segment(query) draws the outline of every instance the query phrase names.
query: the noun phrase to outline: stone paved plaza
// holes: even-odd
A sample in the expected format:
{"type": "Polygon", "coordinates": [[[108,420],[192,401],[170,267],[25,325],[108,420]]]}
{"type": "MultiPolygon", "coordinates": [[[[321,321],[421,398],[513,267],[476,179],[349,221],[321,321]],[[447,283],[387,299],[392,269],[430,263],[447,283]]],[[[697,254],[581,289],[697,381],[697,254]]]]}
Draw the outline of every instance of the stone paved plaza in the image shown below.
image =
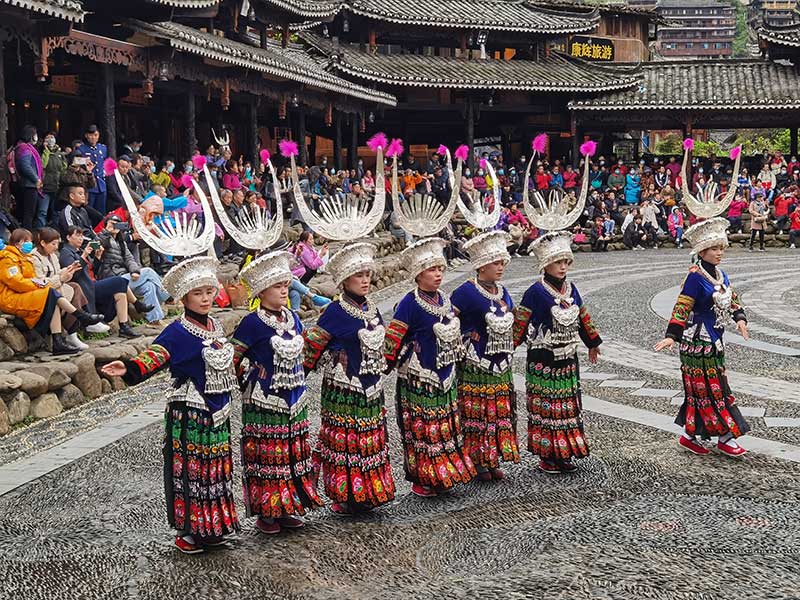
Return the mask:
{"type": "MultiPolygon", "coordinates": [[[[686,250],[578,254],[573,276],[605,340],[599,365],[583,368],[587,433],[593,452],[574,476],[551,477],[537,471],[532,456],[524,451],[521,463],[507,468],[505,482],[472,483],[443,498],[421,499],[411,495],[402,473],[391,380],[386,388],[393,463],[399,487],[396,501],[366,516],[344,520],[323,509],[309,516],[306,529],[269,538],[254,532],[252,519],[244,519],[242,532],[223,549],[198,557],[185,557],[174,550],[162,507],[160,402],[166,382],[161,379],[99,400],[0,439],[0,549],[0,598],[46,599],[287,598],[425,598],[668,599],[799,598],[800,484],[800,260],[790,250],[756,254],[732,251],[723,264],[745,303],[753,335],[750,344],[731,335],[727,349],[731,384],[753,429],[741,442],[752,451],[739,461],[714,453],[701,459],[678,449],[673,421],[681,393],[677,354],[654,354],[651,346],[662,337],[671,305],[689,263],[686,250]]],[[[532,258],[515,258],[505,278],[515,300],[537,275],[532,258]]],[[[405,289],[396,286],[379,292],[385,318],[405,289]]],[[[518,436],[524,449],[525,430],[524,394],[519,394],[518,436]]],[[[447,276],[450,290],[468,275],[464,267],[447,276]]],[[[517,391],[522,392],[523,351],[517,353],[517,391]]],[[[311,429],[319,425],[317,400],[311,429]]]]}

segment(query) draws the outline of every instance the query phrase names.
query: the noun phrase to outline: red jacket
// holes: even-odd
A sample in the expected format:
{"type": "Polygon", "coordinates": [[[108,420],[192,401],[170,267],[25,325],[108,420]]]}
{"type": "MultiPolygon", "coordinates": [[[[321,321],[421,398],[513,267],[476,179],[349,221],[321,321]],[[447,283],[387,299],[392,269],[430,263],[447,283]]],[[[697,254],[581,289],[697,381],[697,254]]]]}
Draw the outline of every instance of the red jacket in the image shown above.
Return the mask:
{"type": "Polygon", "coordinates": [[[562,174],[564,182],[564,189],[568,190],[577,186],[578,177],[578,173],[575,171],[566,171],[562,174]]]}
{"type": "Polygon", "coordinates": [[[774,201],[774,211],[775,217],[779,217],[788,215],[788,208],[791,203],[790,199],[780,194],[774,201]]]}
{"type": "Polygon", "coordinates": [[[796,210],[790,214],[790,229],[796,231],[800,231],[800,211],[796,210]]]}
{"type": "Polygon", "coordinates": [[[549,188],[552,177],[550,174],[545,172],[546,173],[537,173],[535,176],[535,181],[536,189],[541,190],[545,190],[549,188]]]}

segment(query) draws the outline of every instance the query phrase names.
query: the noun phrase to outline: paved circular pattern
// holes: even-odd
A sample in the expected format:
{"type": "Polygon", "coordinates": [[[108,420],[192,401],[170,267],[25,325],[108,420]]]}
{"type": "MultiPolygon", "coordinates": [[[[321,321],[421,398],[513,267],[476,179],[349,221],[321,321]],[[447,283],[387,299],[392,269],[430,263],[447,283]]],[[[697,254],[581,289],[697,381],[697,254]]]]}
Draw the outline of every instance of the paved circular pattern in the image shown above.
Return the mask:
{"type": "MultiPolygon", "coordinates": [[[[797,598],[798,547],[800,540],[800,465],[752,454],[737,462],[715,453],[702,459],[681,452],[670,434],[592,413],[585,415],[592,453],[575,476],[550,477],[536,471],[533,458],[525,452],[521,463],[507,468],[508,479],[491,485],[475,482],[439,499],[421,499],[410,495],[408,483],[403,481],[391,381],[386,388],[392,458],[399,490],[397,500],[367,516],[342,520],[325,509],[314,512],[305,530],[267,538],[255,533],[250,519],[225,548],[198,558],[176,554],[164,519],[159,425],[150,426],[0,498],[0,575],[4,597],[56,600],[63,598],[417,598],[450,597],[662,599],[797,598]]],[[[586,372],[617,374],[620,379],[643,379],[650,388],[680,388],[677,369],[655,373],[648,352],[665,325],[648,307],[655,293],[680,283],[687,265],[685,252],[655,251],[577,256],[575,279],[608,343],[607,360],[586,372]]],[[[752,375],[787,380],[768,365],[797,372],[796,361],[730,347],[731,368],[752,375]]],[[[601,379],[584,380],[584,388],[595,397],[642,407],[667,415],[676,411],[669,398],[636,397],[630,389],[603,387],[601,379]]],[[[779,267],[792,255],[734,255],[724,263],[734,281],[779,267]]],[[[506,278],[516,299],[535,275],[531,258],[513,261],[506,278]]],[[[798,409],[798,403],[744,396],[741,403],[779,414],[798,409]]],[[[157,396],[164,384],[157,382],[116,397],[120,403],[157,396]]],[[[750,419],[759,436],[769,437],[771,430],[760,417],[750,419]]],[[[520,440],[525,438],[525,413],[517,421],[520,440]]],[[[785,441],[800,442],[792,429],[784,427],[785,441]]],[[[382,297],[390,306],[396,298],[389,291],[382,297]]],[[[756,311],[752,322],[768,324],[756,311]]],[[[311,429],[319,425],[315,410],[311,429]]]]}

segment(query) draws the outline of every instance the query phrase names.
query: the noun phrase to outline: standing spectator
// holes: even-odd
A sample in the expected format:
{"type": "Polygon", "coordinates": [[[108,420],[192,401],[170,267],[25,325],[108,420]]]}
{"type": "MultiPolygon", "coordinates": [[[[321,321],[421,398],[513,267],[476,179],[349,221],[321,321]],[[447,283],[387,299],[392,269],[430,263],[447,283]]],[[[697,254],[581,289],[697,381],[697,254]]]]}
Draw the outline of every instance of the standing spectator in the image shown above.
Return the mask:
{"type": "Polygon", "coordinates": [[[797,204],[790,215],[790,221],[789,240],[791,249],[795,249],[796,245],[797,237],[800,236],[800,204],[797,204]]]}
{"type": "Polygon", "coordinates": [[[93,176],[94,165],[89,157],[84,156],[82,152],[77,150],[72,153],[70,164],[60,178],[60,190],[59,194],[64,204],[67,202],[67,193],[69,188],[73,186],[79,186],[84,188],[87,193],[87,204],[88,202],[88,190],[97,186],[96,178],[93,176]]]}
{"type": "Polygon", "coordinates": [[[661,165],[658,169],[654,179],[656,187],[659,191],[670,183],[670,175],[667,171],[665,166],[661,165]]]}
{"type": "Polygon", "coordinates": [[[756,234],[758,234],[759,240],[759,252],[765,252],[765,225],[767,220],[768,206],[762,194],[757,192],[749,206],[748,211],[751,216],[751,233],[748,250],[752,252],[756,234]]]}
{"type": "Polygon", "coordinates": [[[740,171],[740,173],[737,180],[739,193],[740,193],[744,196],[744,200],[749,203],[752,186],[752,182],[748,172],[747,168],[743,167],[740,171]]]}
{"type": "Polygon", "coordinates": [[[143,297],[143,301],[153,308],[146,315],[148,322],[159,325],[164,316],[161,304],[169,298],[169,294],[163,289],[160,276],[150,268],[141,266],[128,247],[125,237],[128,228],[117,215],[111,215],[106,219],[105,228],[101,233],[99,237],[101,245],[104,251],[98,265],[97,271],[98,279],[115,276],[122,277],[129,281],[130,288],[134,293],[143,297]]]}
{"type": "Polygon", "coordinates": [[[108,157],[108,152],[107,148],[104,144],[99,143],[100,133],[97,125],[91,124],[86,130],[84,136],[85,142],[78,149],[84,156],[90,159],[93,166],[92,174],[94,175],[96,183],[95,187],[87,190],[89,194],[88,205],[104,215],[106,214],[106,183],[103,168],[104,162],[108,157]]]}
{"type": "Polygon", "coordinates": [[[626,176],[625,191],[625,202],[630,205],[639,203],[641,190],[640,182],[641,180],[635,167],[632,167],[626,176]]]}
{"type": "Polygon", "coordinates": [[[680,207],[675,206],[671,208],[671,213],[668,219],[668,229],[678,248],[683,248],[682,243],[682,239],[684,228],[684,218],[680,207]]]}
{"type": "Polygon", "coordinates": [[[45,137],[42,155],[44,204],[47,206],[46,210],[41,204],[37,217],[36,226],[40,228],[53,219],[53,215],[63,208],[63,202],[58,202],[61,176],[67,171],[67,165],[65,154],[57,144],[55,133],[50,132],[45,137]]]}
{"type": "Polygon", "coordinates": [[[32,229],[42,206],[45,205],[45,195],[43,191],[43,168],[41,156],[36,148],[38,141],[38,135],[35,127],[27,124],[22,130],[20,140],[17,144],[14,151],[14,165],[18,176],[17,185],[18,190],[17,205],[17,216],[25,229],[32,229]]]}

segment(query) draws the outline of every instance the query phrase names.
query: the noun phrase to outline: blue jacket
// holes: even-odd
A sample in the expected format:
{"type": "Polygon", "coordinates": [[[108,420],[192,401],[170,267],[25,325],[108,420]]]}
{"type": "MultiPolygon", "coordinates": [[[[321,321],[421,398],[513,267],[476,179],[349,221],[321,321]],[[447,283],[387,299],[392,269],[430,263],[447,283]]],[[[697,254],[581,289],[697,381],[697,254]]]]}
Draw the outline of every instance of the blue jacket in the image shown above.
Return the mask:
{"type": "Polygon", "coordinates": [[[95,176],[97,184],[96,187],[86,191],[92,193],[105,193],[107,189],[106,185],[104,169],[104,162],[108,157],[108,151],[106,145],[99,143],[93,147],[85,143],[78,148],[81,153],[90,158],[94,165],[93,174],[95,176]]]}

